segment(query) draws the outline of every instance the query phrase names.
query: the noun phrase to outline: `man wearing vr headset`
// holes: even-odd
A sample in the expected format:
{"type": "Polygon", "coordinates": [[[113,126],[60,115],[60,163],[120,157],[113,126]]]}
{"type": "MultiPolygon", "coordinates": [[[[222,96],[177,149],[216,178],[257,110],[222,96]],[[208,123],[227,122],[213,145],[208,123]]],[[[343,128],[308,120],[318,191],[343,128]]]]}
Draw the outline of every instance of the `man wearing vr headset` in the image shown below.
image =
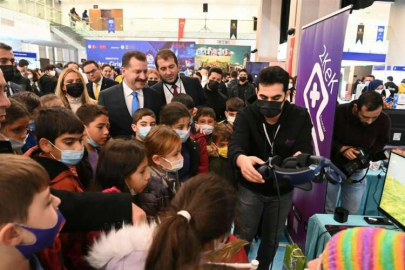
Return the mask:
{"type": "MultiPolygon", "coordinates": [[[[285,222],[292,203],[292,188],[280,188],[280,199],[273,181],[265,181],[261,175],[254,166],[261,165],[271,157],[277,155],[284,159],[288,157],[296,156],[302,153],[312,154],[311,135],[312,124],[309,114],[306,109],[290,104],[286,99],[286,93],[288,89],[289,75],[286,71],[279,67],[269,67],[262,70],[258,76],[257,94],[250,97],[247,102],[248,106],[238,113],[234,125],[234,131],[230,143],[228,155],[233,165],[237,170],[239,207],[238,218],[239,222],[235,229],[237,236],[251,243],[260,225],[262,228],[262,240],[258,251],[259,269],[268,269],[279,244],[273,240],[279,239],[283,231],[285,222]]],[[[247,253],[251,247],[247,246],[247,253]]]]}
{"type": "Polygon", "coordinates": [[[339,188],[340,190],[341,206],[348,210],[350,215],[358,212],[366,185],[366,177],[368,165],[370,160],[379,160],[378,152],[382,150],[389,141],[390,120],[387,114],[382,112],[383,106],[383,98],[377,91],[366,91],[358,99],[347,104],[338,105],[336,109],[335,116],[333,140],[331,152],[331,159],[333,163],[347,174],[348,179],[337,185],[328,184],[326,200],[325,211],[330,214],[334,213],[338,199],[339,188]],[[348,173],[346,169],[351,167],[353,168],[348,173]]]}

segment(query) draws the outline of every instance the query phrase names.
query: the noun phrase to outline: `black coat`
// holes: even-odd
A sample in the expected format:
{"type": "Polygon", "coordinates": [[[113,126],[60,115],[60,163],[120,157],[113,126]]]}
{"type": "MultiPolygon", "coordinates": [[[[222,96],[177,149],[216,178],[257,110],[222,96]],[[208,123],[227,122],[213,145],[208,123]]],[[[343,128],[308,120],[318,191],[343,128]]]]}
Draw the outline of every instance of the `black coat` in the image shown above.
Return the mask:
{"type": "Polygon", "coordinates": [[[208,90],[207,85],[204,88],[205,95],[207,96],[207,106],[213,109],[216,115],[216,120],[217,122],[226,119],[225,114],[227,97],[224,95],[219,91],[218,90],[213,92],[213,91],[208,90]]]}
{"type": "MultiPolygon", "coordinates": [[[[180,78],[182,81],[186,94],[190,95],[194,101],[195,105],[195,106],[199,106],[206,105],[207,101],[207,99],[204,93],[201,85],[198,79],[193,77],[181,76],[180,78]]],[[[163,81],[161,81],[152,86],[152,89],[154,89],[163,95],[164,100],[166,101],[164,92],[164,88],[163,81]]]]}
{"type": "MultiPolygon", "coordinates": [[[[236,161],[239,155],[254,156],[266,161],[272,156],[271,152],[271,148],[266,138],[263,126],[265,122],[266,129],[272,142],[274,142],[274,155],[279,155],[283,159],[293,156],[296,152],[300,151],[304,153],[312,154],[312,138],[311,134],[312,128],[312,123],[307,109],[296,106],[285,101],[282,113],[278,122],[274,125],[270,125],[266,122],[264,117],[260,112],[255,102],[258,98],[254,95],[249,101],[250,104],[237,114],[233,127],[233,132],[229,148],[228,157],[238,173],[238,182],[247,188],[263,195],[268,195],[275,196],[277,193],[272,182],[267,182],[263,184],[258,184],[250,182],[244,179],[237,166],[236,161]],[[275,130],[280,124],[280,128],[275,139],[274,138],[275,130]]],[[[281,190],[281,193],[289,192],[290,190],[281,190]]]]}
{"type": "MultiPolygon", "coordinates": [[[[109,79],[103,77],[102,82],[101,88],[99,90],[100,92],[111,87],[116,85],[119,84],[119,83],[113,80],[109,79]]],[[[93,87],[93,83],[92,82],[88,82],[86,85],[89,96],[93,99],[96,99],[94,93],[93,87]]]]}
{"type": "Polygon", "coordinates": [[[17,84],[23,88],[23,90],[33,92],[33,90],[31,86],[30,81],[29,79],[21,75],[20,71],[16,70],[16,71],[12,80],[11,80],[12,82],[17,84]]]}
{"type": "MultiPolygon", "coordinates": [[[[110,135],[113,137],[124,135],[132,135],[133,131],[131,127],[132,121],[132,117],[129,112],[125,100],[123,86],[122,84],[119,84],[100,92],[98,104],[106,107],[109,113],[110,129],[110,135]]],[[[163,100],[160,93],[148,87],[143,89],[144,99],[144,108],[151,109],[158,118],[160,110],[164,105],[163,100]]]]}
{"type": "Polygon", "coordinates": [[[253,84],[249,83],[243,84],[245,85],[241,85],[238,83],[230,89],[228,89],[229,97],[229,98],[238,97],[242,99],[246,103],[248,99],[252,96],[256,94],[255,87],[253,84]],[[239,92],[241,92],[241,95],[239,95],[239,92]]]}

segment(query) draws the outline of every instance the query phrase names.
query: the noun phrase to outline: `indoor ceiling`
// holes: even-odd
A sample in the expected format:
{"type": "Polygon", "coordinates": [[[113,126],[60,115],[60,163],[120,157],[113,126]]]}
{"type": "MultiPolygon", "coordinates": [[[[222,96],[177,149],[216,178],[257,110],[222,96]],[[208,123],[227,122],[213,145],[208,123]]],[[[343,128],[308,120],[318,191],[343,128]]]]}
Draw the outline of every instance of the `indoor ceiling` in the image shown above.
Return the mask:
{"type": "MultiPolygon", "coordinates": [[[[151,3],[177,3],[175,4],[184,3],[191,3],[196,4],[201,3],[201,4],[205,3],[212,4],[245,4],[258,4],[263,1],[267,1],[265,0],[149,0],[146,2],[151,3]]],[[[111,0],[59,0],[60,2],[67,3],[85,3],[94,2],[94,4],[101,3],[111,3],[111,0]]],[[[145,3],[145,0],[116,0],[118,1],[114,1],[115,3],[124,2],[140,2],[145,3]]]]}

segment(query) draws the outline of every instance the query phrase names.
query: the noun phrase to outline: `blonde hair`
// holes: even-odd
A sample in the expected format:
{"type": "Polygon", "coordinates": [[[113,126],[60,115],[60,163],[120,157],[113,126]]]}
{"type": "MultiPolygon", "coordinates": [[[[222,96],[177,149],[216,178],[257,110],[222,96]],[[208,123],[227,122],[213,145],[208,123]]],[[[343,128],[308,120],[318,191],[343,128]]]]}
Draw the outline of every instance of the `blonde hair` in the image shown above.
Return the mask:
{"type": "Polygon", "coordinates": [[[76,73],[82,81],[84,88],[83,94],[81,96],[81,101],[82,105],[85,104],[96,104],[96,101],[90,98],[90,97],[87,90],[86,84],[84,83],[85,81],[82,75],[78,70],[70,68],[68,68],[63,70],[59,76],[55,93],[62,101],[64,103],[65,107],[71,109],[68,101],[66,95],[66,91],[62,90],[64,82],[64,80],[68,74],[72,73],[76,73]]]}
{"type": "Polygon", "coordinates": [[[148,134],[144,140],[144,144],[146,148],[147,152],[148,161],[150,166],[156,166],[156,165],[151,158],[155,155],[163,156],[173,151],[176,147],[181,146],[181,139],[177,134],[172,128],[168,126],[161,125],[153,128],[148,134]]]}
{"type": "Polygon", "coordinates": [[[155,69],[148,69],[147,73],[147,77],[150,77],[148,76],[152,73],[156,74],[159,80],[160,80],[160,76],[159,72],[155,69]]]}

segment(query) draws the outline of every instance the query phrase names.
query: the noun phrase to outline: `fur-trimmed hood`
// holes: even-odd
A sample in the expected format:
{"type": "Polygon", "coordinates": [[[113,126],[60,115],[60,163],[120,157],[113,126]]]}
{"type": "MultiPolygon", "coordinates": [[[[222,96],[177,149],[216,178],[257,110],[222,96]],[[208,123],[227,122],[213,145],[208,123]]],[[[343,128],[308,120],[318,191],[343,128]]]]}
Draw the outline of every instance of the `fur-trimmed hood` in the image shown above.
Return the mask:
{"type": "Polygon", "coordinates": [[[107,233],[102,233],[99,239],[95,242],[86,258],[90,265],[97,269],[104,269],[109,270],[118,269],[122,270],[127,269],[144,269],[144,265],[147,257],[148,251],[153,239],[153,235],[156,228],[156,223],[150,225],[145,223],[140,225],[124,225],[122,229],[118,230],[113,230],[107,233]]]}

